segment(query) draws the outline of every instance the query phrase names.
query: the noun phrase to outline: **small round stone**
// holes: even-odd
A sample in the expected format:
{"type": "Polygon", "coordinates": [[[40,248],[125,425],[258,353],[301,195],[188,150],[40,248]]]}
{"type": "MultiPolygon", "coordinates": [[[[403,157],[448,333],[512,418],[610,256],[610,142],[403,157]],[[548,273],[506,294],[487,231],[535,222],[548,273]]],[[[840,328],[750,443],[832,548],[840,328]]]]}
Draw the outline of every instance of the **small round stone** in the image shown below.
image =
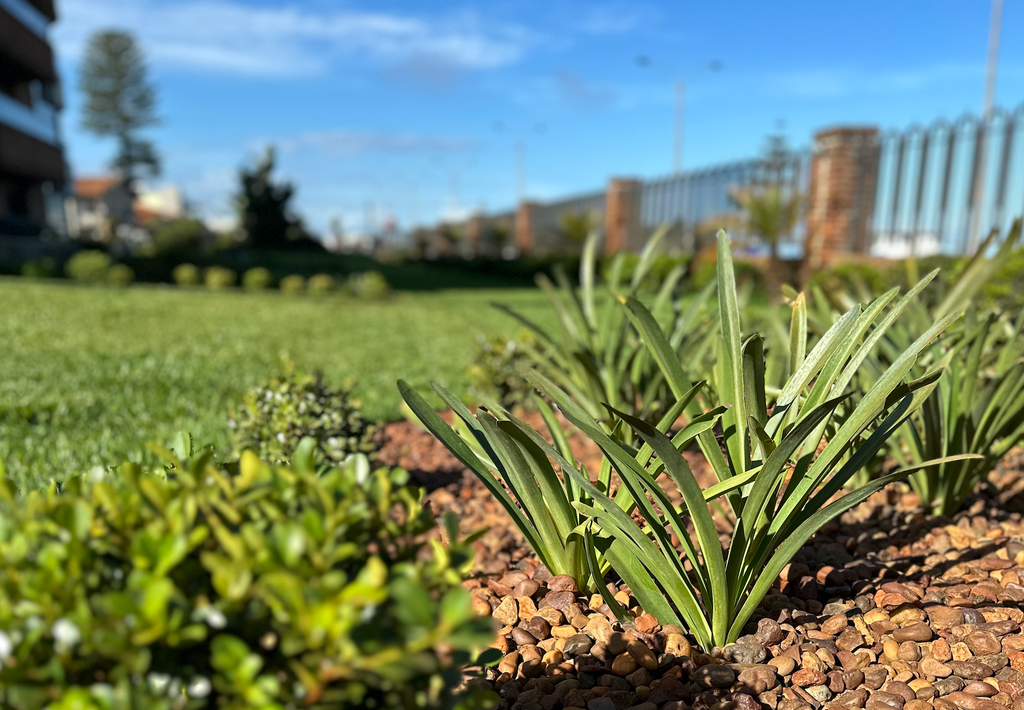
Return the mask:
{"type": "Polygon", "coordinates": [[[796,660],[788,656],[778,656],[769,660],[768,664],[776,668],[777,671],[780,676],[788,676],[793,673],[797,665],[796,660]]]}

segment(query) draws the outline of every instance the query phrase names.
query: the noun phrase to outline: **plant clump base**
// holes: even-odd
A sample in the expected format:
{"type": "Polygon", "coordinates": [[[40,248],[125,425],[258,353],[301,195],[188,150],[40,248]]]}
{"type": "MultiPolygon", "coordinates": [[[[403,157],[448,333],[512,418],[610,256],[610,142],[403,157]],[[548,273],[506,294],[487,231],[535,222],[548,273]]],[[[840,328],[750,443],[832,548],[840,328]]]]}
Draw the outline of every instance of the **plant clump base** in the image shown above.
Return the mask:
{"type": "MultiPolygon", "coordinates": [[[[482,484],[472,474],[433,491],[426,499],[435,514],[452,509],[467,528],[490,527],[476,543],[477,574],[468,581],[477,613],[492,617],[502,658],[485,676],[501,698],[499,709],[560,708],[671,710],[705,709],[730,710],[995,710],[1024,708],[1024,517],[1013,510],[1024,510],[1024,489],[1019,472],[1024,456],[1019,450],[1005,460],[964,510],[952,518],[925,516],[915,495],[895,489],[882,491],[824,528],[799,552],[756,611],[736,644],[705,650],[679,626],[662,625],[643,611],[622,584],[610,589],[635,619],[625,624],[617,622],[599,595],[578,591],[572,578],[551,575],[538,561],[482,484]]],[[[402,449],[405,456],[452,472],[459,465],[428,449],[436,443],[427,436],[402,449]]]]}

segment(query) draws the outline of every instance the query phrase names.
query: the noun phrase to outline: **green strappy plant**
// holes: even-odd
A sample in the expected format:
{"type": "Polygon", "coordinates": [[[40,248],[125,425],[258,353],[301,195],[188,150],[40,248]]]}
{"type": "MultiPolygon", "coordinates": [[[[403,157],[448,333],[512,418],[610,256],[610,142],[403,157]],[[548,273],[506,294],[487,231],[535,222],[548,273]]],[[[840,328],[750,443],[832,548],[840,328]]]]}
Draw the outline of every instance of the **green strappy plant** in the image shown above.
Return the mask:
{"type": "MultiPolygon", "coordinates": [[[[905,381],[919,354],[959,316],[953,314],[935,323],[896,359],[870,389],[853,403],[846,388],[877,339],[935,275],[931,274],[898,300],[894,291],[868,304],[855,306],[836,322],[804,357],[796,346],[793,373],[770,409],[764,385],[764,358],[760,336],[742,337],[728,240],[724,233],[719,234],[718,275],[721,340],[716,370],[717,394],[728,408],[721,418],[721,443],[710,428],[695,437],[720,486],[741,480],[720,497],[734,529],[725,551],[699,484],[677,446],[659,429],[626,412],[615,412],[657,454],[657,460],[681,491],[685,506],[677,511],[651,477],[630,462],[627,450],[615,442],[599,442],[607,457],[611,459],[647,526],[642,530],[574,470],[566,471],[595,502],[573,504],[592,521],[580,529],[586,545],[604,556],[644,607],[664,623],[685,624],[705,648],[734,641],[782,569],[820,527],[890,483],[911,473],[907,469],[885,476],[834,500],[845,484],[934,390],[939,371],[910,382],[905,381]],[[680,540],[682,557],[671,543],[672,533],[680,540]]],[[[651,323],[644,328],[644,308],[638,301],[627,302],[652,353],[666,353],[658,361],[670,382],[679,366],[669,358],[665,335],[651,323]]],[[[804,319],[793,319],[793,342],[805,342],[804,319]]],[[[561,407],[565,395],[539,381],[546,394],[561,407]]],[[[591,425],[566,407],[565,416],[584,431],[591,425]]]]}
{"type": "MultiPolygon", "coordinates": [[[[608,404],[646,419],[661,418],[674,401],[664,378],[649,356],[615,299],[620,296],[636,296],[642,288],[656,287],[651,303],[651,310],[663,328],[670,333],[669,339],[677,353],[686,353],[687,361],[694,364],[706,359],[711,342],[707,334],[713,323],[708,306],[712,292],[711,286],[685,300],[678,299],[678,288],[684,275],[684,265],[674,267],[660,284],[652,284],[652,274],[666,231],[660,228],[647,242],[628,280],[624,276],[627,259],[622,252],[613,257],[604,283],[598,283],[599,237],[592,233],[584,244],[578,289],[560,268],[554,271],[554,281],[541,274],[537,279],[538,286],[547,297],[558,322],[557,329],[546,329],[511,308],[495,304],[528,328],[536,337],[536,343],[524,346],[533,367],[571,394],[578,403],[610,432],[614,424],[603,405],[608,404]]],[[[690,406],[690,413],[699,413],[699,404],[707,404],[697,397],[690,406]]]]}
{"type": "Polygon", "coordinates": [[[503,411],[480,411],[475,417],[452,395],[437,385],[434,389],[467,426],[469,441],[460,438],[408,384],[398,383],[404,399],[425,425],[488,486],[552,573],[570,574],[601,592],[609,606],[625,620],[625,613],[603,585],[611,570],[628,585],[644,609],[666,623],[685,624],[706,649],[734,640],[785,564],[819,527],[909,471],[894,472],[834,501],[830,500],[935,388],[938,371],[911,382],[904,381],[920,352],[958,317],[953,314],[935,324],[898,358],[854,406],[845,390],[871,347],[935,274],[930,275],[899,300],[895,291],[849,311],[805,353],[806,321],[798,298],[791,326],[793,373],[777,396],[770,401],[764,386],[765,357],[759,335],[743,339],[728,238],[719,236],[718,286],[721,334],[715,392],[723,403],[695,418],[673,435],[672,426],[704,384],[690,385],[673,343],[649,310],[637,298],[623,297],[618,302],[673,393],[673,405],[655,424],[607,405],[608,418],[629,427],[643,443],[637,449],[615,436],[551,378],[532,370],[523,375],[581,432],[601,448],[605,456],[596,479],[575,460],[551,406],[542,409],[553,444],[517,418],[503,411]],[[680,452],[696,442],[719,482],[702,489],[680,452]],[[731,520],[734,532],[727,552],[723,550],[708,503],[714,500],[731,520]],[[683,505],[676,507],[656,479],[663,471],[682,494],[683,505]],[[638,526],[630,515],[638,511],[646,525],[638,526]],[[681,553],[672,543],[673,534],[680,541],[681,553]],[[621,485],[615,491],[613,471],[621,485]]]}
{"type": "MultiPolygon", "coordinates": [[[[1024,439],[1024,313],[981,312],[971,307],[963,320],[952,327],[943,341],[925,350],[911,375],[921,375],[928,367],[942,370],[936,395],[902,425],[881,453],[861,476],[878,475],[893,460],[900,466],[919,466],[923,461],[972,453],[974,457],[922,468],[907,480],[925,508],[936,514],[952,516],[1009,451],[1024,439]]],[[[878,355],[870,358],[860,374],[860,385],[869,387],[898,355],[936,319],[975,303],[1001,264],[1009,259],[1021,236],[1021,220],[1017,220],[994,254],[989,255],[999,234],[993,231],[957,278],[949,283],[946,297],[933,302],[919,301],[908,307],[906,317],[886,332],[878,344],[878,355]]],[[[916,261],[908,261],[908,272],[916,272],[916,261]]]]}

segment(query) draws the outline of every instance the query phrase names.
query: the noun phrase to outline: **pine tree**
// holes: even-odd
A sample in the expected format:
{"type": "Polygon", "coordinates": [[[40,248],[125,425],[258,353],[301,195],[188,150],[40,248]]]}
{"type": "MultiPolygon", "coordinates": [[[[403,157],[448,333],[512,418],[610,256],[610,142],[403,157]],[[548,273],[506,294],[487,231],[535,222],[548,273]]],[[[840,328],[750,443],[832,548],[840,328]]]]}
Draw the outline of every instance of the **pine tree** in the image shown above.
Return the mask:
{"type": "Polygon", "coordinates": [[[118,143],[118,151],[111,166],[119,172],[130,189],[141,173],[159,174],[159,158],[152,143],[139,135],[140,130],[158,122],[155,110],[156,94],[147,77],[147,68],[142,51],[131,34],[118,30],[107,30],[92,34],[85,51],[80,78],[80,89],[86,98],[82,119],[82,127],[96,135],[114,137],[118,143]]]}
{"type": "Polygon", "coordinates": [[[241,191],[236,200],[239,210],[240,223],[246,243],[255,248],[265,249],[276,248],[294,248],[298,242],[308,242],[308,237],[300,220],[291,214],[289,203],[294,194],[294,187],[288,182],[274,183],[272,175],[275,164],[275,154],[273,148],[268,148],[264,157],[253,168],[244,168],[240,171],[241,191]]]}

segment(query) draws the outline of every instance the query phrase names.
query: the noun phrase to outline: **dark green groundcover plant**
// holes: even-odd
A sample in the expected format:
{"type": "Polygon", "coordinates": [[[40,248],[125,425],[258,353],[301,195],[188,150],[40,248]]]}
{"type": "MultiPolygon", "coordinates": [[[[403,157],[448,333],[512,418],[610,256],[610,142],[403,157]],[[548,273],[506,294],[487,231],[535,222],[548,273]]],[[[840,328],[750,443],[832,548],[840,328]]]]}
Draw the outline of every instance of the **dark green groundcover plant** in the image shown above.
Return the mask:
{"type": "Polygon", "coordinates": [[[435,523],[401,470],[372,470],[364,456],[323,472],[314,470],[313,441],[305,441],[290,467],[274,467],[247,451],[233,471],[214,463],[209,453],[181,462],[167,451],[168,471],[151,475],[128,463],[98,479],[80,478],[21,496],[0,478],[0,706],[22,710],[139,710],[332,708],[469,708],[493,703],[496,698],[474,686],[456,693],[464,668],[493,638],[489,619],[476,617],[460,581],[473,556],[469,541],[459,541],[455,518],[447,519],[449,546],[434,541],[432,553],[422,539],[435,523]]]}

